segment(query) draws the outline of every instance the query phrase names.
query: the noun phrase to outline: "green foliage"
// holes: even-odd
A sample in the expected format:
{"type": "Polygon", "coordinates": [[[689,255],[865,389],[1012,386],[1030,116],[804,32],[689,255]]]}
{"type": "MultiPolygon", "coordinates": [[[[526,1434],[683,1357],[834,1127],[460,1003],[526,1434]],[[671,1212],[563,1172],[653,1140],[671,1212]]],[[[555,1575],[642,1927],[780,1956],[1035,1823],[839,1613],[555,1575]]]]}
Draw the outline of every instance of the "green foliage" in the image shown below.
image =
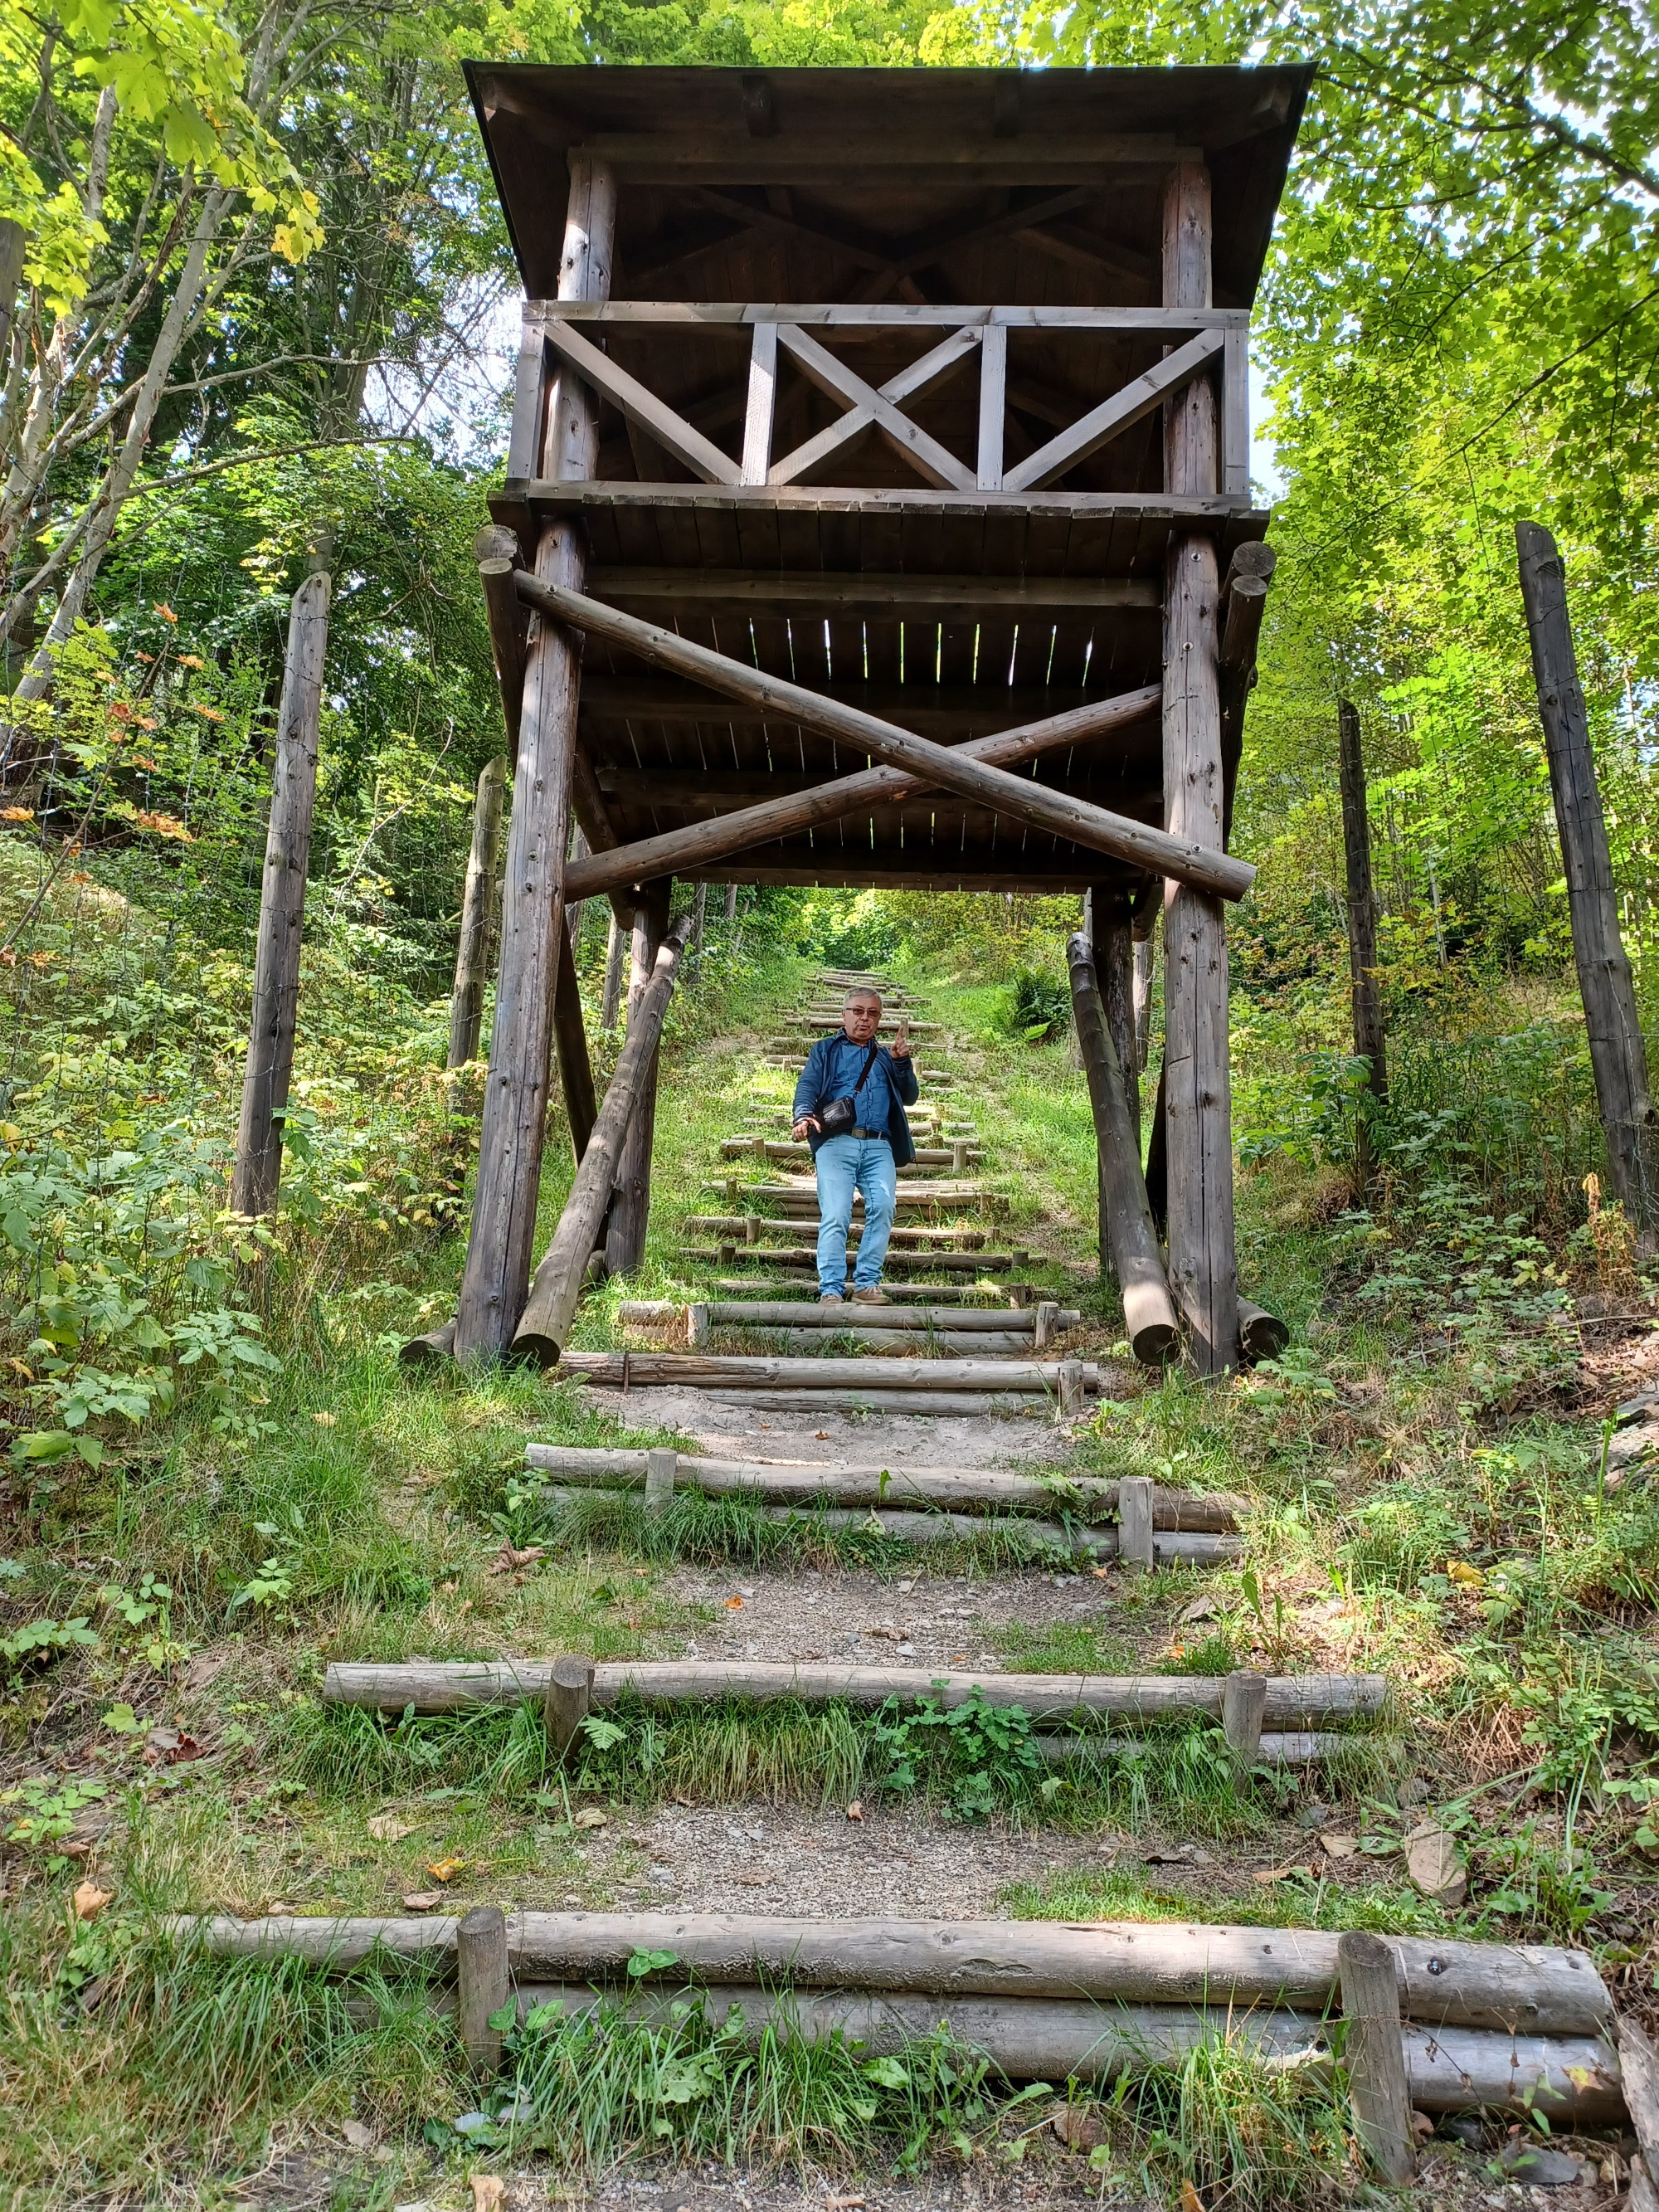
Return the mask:
{"type": "Polygon", "coordinates": [[[1016,973],[1008,997],[1005,1023],[1011,1035],[1028,1043],[1050,1042],[1065,1035],[1070,1025],[1072,1008],[1069,986],[1065,979],[1024,967],[1016,973]]]}

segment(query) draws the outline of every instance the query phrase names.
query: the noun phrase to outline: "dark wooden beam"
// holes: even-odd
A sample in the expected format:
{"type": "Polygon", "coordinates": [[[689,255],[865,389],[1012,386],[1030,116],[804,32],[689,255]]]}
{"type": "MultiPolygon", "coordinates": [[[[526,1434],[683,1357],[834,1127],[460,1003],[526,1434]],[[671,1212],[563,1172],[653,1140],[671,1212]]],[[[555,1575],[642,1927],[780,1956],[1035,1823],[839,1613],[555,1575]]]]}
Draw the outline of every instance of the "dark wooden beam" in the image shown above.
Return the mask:
{"type": "MultiPolygon", "coordinates": [[[[581,864],[585,895],[614,891],[631,882],[647,882],[668,872],[681,874],[863,809],[884,805],[929,787],[929,778],[887,766],[841,777],[793,795],[769,798],[757,806],[654,837],[581,864]]],[[[954,759],[1006,767],[1127,726],[1152,712],[1159,694],[1151,688],[955,748],[954,759]]]]}
{"type": "MultiPolygon", "coordinates": [[[[918,683],[824,686],[823,696],[872,714],[888,715],[913,728],[929,724],[953,731],[985,732],[1063,712],[1086,703],[1085,694],[1073,688],[938,686],[918,683]]],[[[586,677],[581,695],[584,714],[596,720],[626,719],[676,724],[716,723],[757,726],[776,719],[766,711],[672,679],[594,674],[586,677]]]]}
{"type": "Polygon", "coordinates": [[[1095,847],[1132,864],[1225,897],[1243,897],[1256,871],[1207,845],[1167,835],[975,759],[963,748],[944,748],[899,726],[836,705],[802,686],[785,682],[577,592],[520,572],[517,586],[526,602],[660,666],[757,703],[776,702],[779,714],[838,742],[846,740],[886,765],[902,768],[1028,828],[1095,847]]]}
{"type": "Polygon", "coordinates": [[[611,601],[667,601],[706,611],[794,607],[814,612],[861,614],[902,620],[912,609],[946,610],[969,617],[988,609],[1007,610],[1133,608],[1155,612],[1162,603],[1157,582],[1136,577],[953,575],[898,573],[601,567],[592,570],[592,588],[611,601]]]}

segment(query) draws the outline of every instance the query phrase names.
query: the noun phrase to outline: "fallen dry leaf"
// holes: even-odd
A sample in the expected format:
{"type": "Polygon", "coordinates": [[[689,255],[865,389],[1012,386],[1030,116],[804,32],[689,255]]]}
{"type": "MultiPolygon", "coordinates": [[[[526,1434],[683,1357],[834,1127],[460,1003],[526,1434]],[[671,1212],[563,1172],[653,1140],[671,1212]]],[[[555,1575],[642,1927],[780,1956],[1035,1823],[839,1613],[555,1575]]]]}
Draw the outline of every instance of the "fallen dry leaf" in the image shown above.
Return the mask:
{"type": "Polygon", "coordinates": [[[312,1419],[314,1424],[321,1427],[331,1428],[337,1425],[337,1415],[329,1412],[319,1412],[313,1414],[312,1419]]]}
{"type": "Polygon", "coordinates": [[[468,1863],[462,1857],[451,1856],[444,1857],[428,1865],[425,1869],[430,1877],[438,1882],[446,1884],[453,1881],[458,1874],[465,1869],[468,1863]]]}
{"type": "Polygon", "coordinates": [[[1406,1865],[1408,1876],[1424,1895],[1450,1908],[1462,1905],[1468,1896],[1468,1875],[1453,1834],[1436,1823],[1426,1824],[1406,1839],[1406,1865]]]}
{"type": "Polygon", "coordinates": [[[401,1902],[404,1908],[414,1912],[428,1911],[444,1901],[443,1893],[440,1891],[407,1893],[402,1896],[401,1902]]]}
{"type": "Polygon", "coordinates": [[[830,1432],[821,1431],[814,1432],[816,1440],[828,1440],[830,1432]]]}
{"type": "Polygon", "coordinates": [[[850,1820],[861,1821],[863,1817],[861,1801],[854,1800],[846,1807],[846,1817],[850,1820]]]}
{"type": "Polygon", "coordinates": [[[1211,1594],[1199,1597],[1182,1608],[1178,1616],[1182,1623],[1191,1623],[1216,1617],[1221,1609],[1218,1599],[1211,1594]]]}
{"type": "Polygon", "coordinates": [[[509,1542],[505,1542],[497,1558],[491,1565],[489,1572],[494,1575],[505,1574],[539,1560],[546,1555],[546,1548],[534,1544],[516,1551],[509,1542]]]}
{"type": "Polygon", "coordinates": [[[1322,1831],[1318,1838],[1321,1848],[1334,1860],[1341,1861],[1355,1856],[1360,1849],[1358,1838],[1350,1835],[1322,1831]]]}
{"type": "Polygon", "coordinates": [[[598,1807],[588,1806],[581,1808],[574,1815],[573,1825],[578,1828],[595,1830],[608,1826],[608,1815],[598,1807]]]}
{"type": "Polygon", "coordinates": [[[1266,1886],[1306,1874],[1316,1877],[1317,1869],[1296,1863],[1280,1868],[1256,1870],[1251,1878],[1256,1884],[1266,1886]]]}
{"type": "Polygon", "coordinates": [[[267,1917],[285,1917],[293,1914],[294,1908],[291,1904],[280,1900],[272,1900],[266,1905],[264,1911],[267,1917]]]}
{"type": "Polygon", "coordinates": [[[342,2135],[348,2146],[355,2149],[362,2150],[369,2148],[374,2141],[372,2130],[362,2123],[355,2119],[347,2119],[342,2125],[342,2135]]]}
{"type": "Polygon", "coordinates": [[[1109,1579],[1113,1571],[1110,1568],[1103,1566],[1097,1566],[1089,1570],[1093,1579],[1109,1579]]]}
{"type": "Polygon", "coordinates": [[[741,1596],[733,1595],[724,1601],[726,1609],[737,1610],[742,1608],[744,1601],[741,1596]]]}
{"type": "Polygon", "coordinates": [[[1190,2179],[1183,2179],[1181,2189],[1181,2200],[1182,2212],[1206,2212],[1202,2200],[1190,2179]]]}
{"type": "Polygon", "coordinates": [[[826,2201],[826,2212],[855,2212],[855,2208],[863,2208],[867,2201],[863,2194],[848,2194],[830,2197],[826,2201]]]}
{"type": "Polygon", "coordinates": [[[473,2197],[473,2212],[498,2212],[505,2195],[505,2182],[497,2176],[476,2174],[468,2178],[473,2197]]]}
{"type": "Polygon", "coordinates": [[[73,1908],[77,1919],[88,1922],[96,1918],[112,1900],[112,1893],[87,1881],[78,1884],[73,1893],[73,1908]]]}
{"type": "Polygon", "coordinates": [[[422,1823],[407,1821],[397,1814],[387,1812],[371,1816],[367,1823],[367,1832],[371,1838],[380,1842],[394,1843],[416,1832],[422,1823]]]}

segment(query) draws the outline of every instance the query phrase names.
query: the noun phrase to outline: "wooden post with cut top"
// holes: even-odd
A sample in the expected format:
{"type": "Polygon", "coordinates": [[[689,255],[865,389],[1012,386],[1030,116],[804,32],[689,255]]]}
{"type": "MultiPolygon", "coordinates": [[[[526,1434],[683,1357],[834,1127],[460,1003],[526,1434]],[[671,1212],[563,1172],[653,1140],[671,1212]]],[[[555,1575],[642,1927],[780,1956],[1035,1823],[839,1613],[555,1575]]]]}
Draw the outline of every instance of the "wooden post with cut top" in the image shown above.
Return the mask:
{"type": "Polygon", "coordinates": [[[1367,2151],[1388,2182],[1403,2187],[1415,2174],[1416,2162],[1402,2037],[1398,1966],[1392,1946],[1382,1936],[1357,1931],[1341,1935],[1338,1946],[1339,1976],[1346,2036],[1343,2055],[1356,2128],[1367,2151]]]}
{"type": "MultiPolygon", "coordinates": [[[[1186,1322],[1192,1358],[1200,1374],[1217,1375],[1238,1364],[1238,1332],[1231,1109],[1227,946],[1221,902],[1212,893],[1176,882],[1169,885],[1165,916],[1165,1095],[1170,1287],[1186,1322]]],[[[1224,788],[1217,626],[1219,576],[1214,538],[1194,532],[1172,535],[1167,555],[1164,616],[1164,783],[1166,827],[1178,837],[1223,849],[1224,788]]],[[[1167,307],[1210,305],[1212,283],[1212,179],[1203,161],[1182,160],[1172,170],[1164,203],[1163,292],[1167,307]]],[[[1218,426],[1214,388],[1200,377],[1164,404],[1165,485],[1173,495],[1213,492],[1218,480],[1218,426]]]]}
{"type": "Polygon", "coordinates": [[[292,599],[279,708],[272,789],[257,940],[252,1016],[231,1197],[232,1212],[249,1218],[268,1214],[276,1206],[281,1179],[283,1132],[294,1060],[304,907],[317,773],[322,690],[328,638],[331,583],[328,574],[317,571],[305,580],[292,599]]]}
{"type": "MultiPolygon", "coordinates": [[[[575,748],[580,643],[562,623],[532,615],[526,656],[508,841],[496,1010],[483,1110],[476,1191],[453,1343],[458,1358],[500,1358],[512,1342],[527,1293],[540,1180],[560,945],[565,940],[563,880],[575,748]]],[[[529,440],[541,472],[554,481],[590,477],[599,451],[598,405],[593,394],[568,367],[550,380],[539,322],[526,317],[514,432],[529,440]]],[[[558,297],[599,303],[609,297],[616,210],[616,179],[603,160],[572,155],[558,297]]],[[[544,520],[536,543],[535,573],[544,581],[575,588],[586,580],[586,540],[580,519],[558,514],[544,520]]]]}
{"type": "MultiPolygon", "coordinates": [[[[605,1244],[605,1269],[608,1276],[627,1275],[637,1268],[643,1260],[650,1206],[650,1182],[659,1068],[659,1048],[654,1042],[640,1096],[620,1158],[605,1244]]],[[[672,884],[666,881],[647,886],[635,912],[632,937],[632,966],[628,1005],[630,1030],[641,1002],[652,979],[657,955],[667,927],[672,884]]]]}
{"type": "Polygon", "coordinates": [[[1567,606],[1565,565],[1552,533],[1538,524],[1523,521],[1516,524],[1521,582],[1564,862],[1575,958],[1613,1191],[1650,1250],[1659,1220],[1659,1164],[1649,1072],[1630,963],[1623,945],[1611,857],[1567,606]]]}

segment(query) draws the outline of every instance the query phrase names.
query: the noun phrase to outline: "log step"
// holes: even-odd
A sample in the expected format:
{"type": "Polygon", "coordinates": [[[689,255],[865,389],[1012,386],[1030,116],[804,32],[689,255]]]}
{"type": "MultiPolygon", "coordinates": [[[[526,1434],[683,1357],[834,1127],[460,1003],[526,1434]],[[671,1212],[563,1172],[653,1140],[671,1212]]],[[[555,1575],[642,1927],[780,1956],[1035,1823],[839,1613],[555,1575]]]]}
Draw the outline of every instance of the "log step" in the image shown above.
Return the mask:
{"type": "MultiPolygon", "coordinates": [[[[1194,1717],[1223,1718],[1224,1677],[1062,1675],[833,1663],[684,1659],[595,1662],[590,1695],[592,1706],[608,1710],[629,1695],[648,1705],[790,1699],[875,1707],[894,1698],[933,1698],[949,1711],[975,1698],[998,1708],[1019,1707],[1034,1723],[1085,1727],[1096,1723],[1142,1724],[1194,1717]]],[[[374,1710],[438,1712],[544,1698],[555,1662],[525,1658],[496,1662],[331,1662],[325,1671],[324,1699],[374,1710]]],[[[1377,1718],[1387,1708],[1387,1682],[1376,1675],[1313,1674],[1267,1679],[1261,1726],[1273,1730],[1338,1728],[1377,1718]]]]}
{"type": "MultiPolygon", "coordinates": [[[[837,1329],[851,1320],[860,1328],[896,1333],[924,1333],[930,1328],[949,1328],[963,1334],[1036,1333],[1039,1322],[1039,1310],[985,1311],[898,1303],[886,1308],[849,1302],[844,1310],[800,1302],[781,1303],[722,1301],[706,1307],[710,1327],[739,1326],[805,1329],[837,1329]]],[[[1081,1312],[1054,1307],[1048,1317],[1053,1328],[1065,1332],[1080,1326],[1081,1312]]]]}
{"type": "MultiPolygon", "coordinates": [[[[969,1273],[977,1277],[1003,1275],[1031,1264],[1029,1251],[991,1252],[971,1247],[922,1253],[890,1247],[884,1265],[884,1274],[945,1272],[969,1273]]],[[[739,1241],[715,1246],[684,1246],[677,1249],[679,1258],[699,1262],[726,1265],[749,1259],[811,1270],[816,1268],[816,1252],[812,1247],[783,1248],[739,1241]]],[[[691,1229],[720,1226],[707,1218],[693,1218],[685,1225],[691,1229]]],[[[857,1245],[847,1248],[849,1269],[856,1257],[857,1245]]],[[[787,1224],[769,1224],[779,1229],[787,1224]]]]}
{"type": "MultiPolygon", "coordinates": [[[[820,1417],[838,1412],[878,1413],[928,1419],[945,1418],[984,1418],[1000,1413],[1051,1414],[1056,1410],[1054,1399],[1048,1395],[1016,1389],[988,1394],[885,1390],[866,1387],[839,1388],[775,1389],[741,1391],[725,1386],[702,1386],[701,1395],[713,1403],[738,1407],[756,1414],[797,1412],[820,1417]]],[[[1061,1400],[1060,1412],[1082,1410],[1061,1400]]]]}
{"type": "MultiPolygon", "coordinates": [[[[941,1510],[913,1510],[886,1506],[851,1508],[811,1504],[756,1504],[753,1510],[764,1518],[784,1526],[805,1522],[813,1529],[833,1531],[859,1528],[911,1543],[963,1542],[983,1537],[997,1523],[968,1515],[941,1510]]],[[[1120,1533],[1110,1526],[1085,1527],[1023,1516],[1000,1524],[1048,1551],[1049,1563],[1075,1560],[1080,1554],[1102,1561],[1121,1556],[1120,1533]]],[[[1232,1534],[1171,1533],[1153,1538],[1151,1565],[1216,1565],[1241,1557],[1243,1540],[1232,1534]]],[[[540,1492],[544,1504],[563,1510],[605,1491],[605,1486],[575,1486],[553,1484],[540,1492]]],[[[936,1411],[936,1401],[916,1394],[906,1410],[936,1411]]]]}
{"type": "Polygon", "coordinates": [[[729,1389],[859,1388],[963,1393],[1021,1391],[1059,1395],[1062,1384],[1062,1367],[1077,1367],[1083,1392],[1098,1395],[1103,1372],[1097,1363],[1004,1359],[902,1358],[787,1358],[721,1354],[566,1351],[559,1364],[562,1376],[580,1376],[602,1387],[698,1388],[705,1384],[729,1389]]]}
{"type": "MultiPolygon", "coordinates": [[[[763,1138],[758,1134],[752,1137],[735,1135],[721,1139],[720,1152],[722,1158],[763,1158],[769,1160],[805,1161],[811,1158],[810,1145],[802,1139],[763,1138]]],[[[965,1143],[961,1148],[965,1157],[958,1163],[955,1146],[933,1146],[917,1144],[914,1161],[896,1171],[902,1177],[915,1170],[933,1167],[959,1168],[984,1163],[984,1148],[965,1143]]]]}
{"type": "MultiPolygon", "coordinates": [[[[781,1217],[757,1215],[692,1215],[685,1218],[686,1229],[732,1237],[756,1249],[768,1236],[798,1236],[813,1224],[811,1218],[794,1213],[781,1217]]],[[[893,1229],[889,1251],[938,1248],[945,1252],[983,1252],[990,1233],[983,1227],[899,1224],[893,1229]]],[[[860,1240],[862,1224],[855,1219],[848,1249],[855,1251],[860,1240]]],[[[1019,1264],[1028,1264],[1030,1255],[1020,1248],[1013,1248],[1012,1259],[1019,1264]]]]}
{"type": "MultiPolygon", "coordinates": [[[[683,1453],[675,1456],[674,1481],[712,1496],[749,1495],[779,1503],[823,1502],[847,1507],[915,1504],[933,1507],[1007,1512],[1052,1512],[1059,1503],[1104,1523],[1116,1518],[1120,1486],[1115,1479],[1048,1478],[1013,1471],[939,1468],[896,1470],[883,1465],[735,1460],[683,1453]]],[[[592,1483],[643,1488],[650,1455],[645,1450],[532,1443],[526,1447],[526,1467],[574,1484],[592,1483]]],[[[1248,1501],[1226,1493],[1201,1494],[1155,1485],[1152,1500],[1152,1528],[1165,1532],[1235,1534],[1248,1501]]]]}
{"type": "MultiPolygon", "coordinates": [[[[883,1284],[888,1299],[902,1304],[915,1302],[994,1310],[993,1297],[1000,1297],[1007,1306],[1017,1310],[1032,1304],[1037,1294],[1032,1284],[1012,1283],[981,1291],[978,1286],[883,1284]]],[[[799,1279],[767,1280],[763,1279],[717,1278],[713,1286],[717,1291],[744,1297],[799,1297],[802,1285],[799,1279]]],[[[786,1255],[774,1251],[765,1256],[781,1260],[786,1255]]],[[[812,1264],[811,1255],[807,1256],[806,1264],[812,1264]]]]}

